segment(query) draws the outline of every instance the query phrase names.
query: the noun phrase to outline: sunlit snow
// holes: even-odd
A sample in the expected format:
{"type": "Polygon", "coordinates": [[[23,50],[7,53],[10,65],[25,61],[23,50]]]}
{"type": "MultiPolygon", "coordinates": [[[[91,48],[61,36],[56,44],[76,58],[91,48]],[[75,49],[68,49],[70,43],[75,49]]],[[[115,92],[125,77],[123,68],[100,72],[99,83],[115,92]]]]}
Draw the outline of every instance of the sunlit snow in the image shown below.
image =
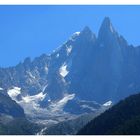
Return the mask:
{"type": "Polygon", "coordinates": [[[65,77],[69,72],[67,69],[67,65],[65,63],[60,67],[59,72],[62,77],[65,77]]]}
{"type": "Polygon", "coordinates": [[[86,105],[81,105],[82,109],[83,108],[89,109],[93,111],[97,110],[92,107],[85,104],[86,105]]]}
{"type": "MultiPolygon", "coordinates": [[[[36,117],[34,118],[38,117],[40,118],[46,115],[46,116],[50,117],[51,115],[51,118],[55,118],[55,116],[57,116],[61,114],[62,115],[61,113],[65,114],[65,112],[63,112],[63,108],[66,103],[70,100],[72,100],[75,96],[75,94],[73,94],[65,95],[64,98],[63,98],[60,100],[56,102],[51,102],[50,98],[48,101],[50,102],[50,105],[46,108],[41,108],[37,100],[33,100],[33,99],[37,98],[38,99],[42,99],[44,98],[42,94],[38,94],[40,95],[30,98],[32,97],[25,98],[23,98],[25,99],[19,102],[19,103],[24,109],[26,114],[33,118],[36,117]],[[30,100],[30,102],[26,103],[25,102],[24,100],[28,101],[30,100]]],[[[52,121],[56,121],[57,123],[56,119],[52,119],[52,121]]],[[[48,120],[49,122],[51,121],[49,120],[48,120]]],[[[61,120],[61,117],[60,118],[61,120]]]]}
{"type": "Polygon", "coordinates": [[[66,52],[67,50],[67,55],[69,55],[70,54],[72,50],[72,46],[70,45],[71,46],[67,47],[66,52]]]}
{"type": "Polygon", "coordinates": [[[75,32],[74,35],[79,35],[81,33],[79,32],[75,32]]]}
{"type": "Polygon", "coordinates": [[[48,84],[46,84],[42,89],[43,94],[46,88],[47,88],[48,84]]]}
{"type": "Polygon", "coordinates": [[[38,115],[36,114],[40,113],[41,109],[39,103],[41,101],[45,98],[46,94],[43,94],[43,92],[41,92],[35,95],[29,96],[29,95],[22,97],[22,100],[18,101],[17,102],[23,107],[26,114],[33,116],[34,115],[38,115]]]}
{"type": "Polygon", "coordinates": [[[76,32],[74,33],[73,34],[70,38],[70,40],[74,41],[76,39],[74,38],[80,35],[80,32],[76,32]]]}
{"type": "Polygon", "coordinates": [[[13,88],[8,90],[8,92],[7,92],[10,97],[14,100],[15,100],[18,95],[21,94],[21,88],[17,87],[13,87],[13,88]]]}
{"type": "Polygon", "coordinates": [[[64,106],[68,101],[73,99],[75,96],[75,94],[68,94],[63,97],[65,98],[63,98],[57,102],[51,104],[50,107],[51,111],[54,112],[58,111],[62,111],[62,110],[64,106]]]}
{"type": "MultiPolygon", "coordinates": [[[[21,96],[21,100],[16,100],[18,99],[14,98],[15,101],[22,106],[24,110],[27,115],[34,116],[35,114],[35,116],[40,113],[41,113],[43,114],[45,110],[40,108],[40,106],[39,102],[44,100],[44,99],[47,95],[47,93],[44,93],[45,90],[48,85],[47,83],[46,86],[45,84],[42,88],[42,91],[39,93],[35,95],[28,95],[24,96],[26,95],[21,96]]],[[[48,112],[47,109],[46,111],[48,112]]]]}
{"type": "Polygon", "coordinates": [[[40,92],[39,94],[31,96],[27,95],[28,96],[22,97],[22,98],[25,103],[30,103],[28,102],[36,101],[34,102],[40,101],[44,99],[46,95],[44,94],[42,93],[44,92],[40,92]]]}
{"type": "Polygon", "coordinates": [[[45,66],[45,70],[48,75],[48,66],[45,66]]]}
{"type": "Polygon", "coordinates": [[[56,56],[57,59],[59,56],[59,52],[56,56]]]}
{"type": "Polygon", "coordinates": [[[50,98],[49,100],[48,98],[48,102],[51,102],[50,98]]]}
{"type": "Polygon", "coordinates": [[[27,72],[30,77],[30,78],[35,79],[36,77],[29,71],[27,71],[27,72]]]}
{"type": "Polygon", "coordinates": [[[105,103],[104,102],[103,106],[108,106],[112,105],[112,101],[109,101],[105,103]]]}

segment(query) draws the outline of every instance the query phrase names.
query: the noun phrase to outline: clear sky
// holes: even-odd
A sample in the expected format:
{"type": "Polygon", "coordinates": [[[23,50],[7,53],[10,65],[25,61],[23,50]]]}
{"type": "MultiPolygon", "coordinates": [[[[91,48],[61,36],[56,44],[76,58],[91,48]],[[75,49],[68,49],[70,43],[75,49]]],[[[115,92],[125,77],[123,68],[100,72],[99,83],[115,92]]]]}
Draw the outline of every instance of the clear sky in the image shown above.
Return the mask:
{"type": "Polygon", "coordinates": [[[136,46],[140,44],[140,6],[0,6],[0,66],[3,67],[12,66],[22,62],[25,58],[29,56],[33,58],[42,54],[43,53],[49,53],[53,50],[58,47],[70,37],[73,33],[77,31],[81,31],[85,26],[89,26],[94,33],[98,34],[98,30],[105,16],[109,16],[115,28],[120,34],[124,36],[128,43],[136,46]]]}

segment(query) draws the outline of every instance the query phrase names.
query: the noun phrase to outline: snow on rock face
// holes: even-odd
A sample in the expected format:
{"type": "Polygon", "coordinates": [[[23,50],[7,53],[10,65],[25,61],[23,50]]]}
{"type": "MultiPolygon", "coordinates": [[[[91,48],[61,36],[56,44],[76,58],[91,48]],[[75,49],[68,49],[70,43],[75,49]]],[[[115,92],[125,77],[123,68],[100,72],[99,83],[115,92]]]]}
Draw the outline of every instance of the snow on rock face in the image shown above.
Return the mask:
{"type": "Polygon", "coordinates": [[[79,32],[75,32],[74,35],[79,35],[81,33],[79,32]]]}
{"type": "MultiPolygon", "coordinates": [[[[43,100],[45,98],[46,94],[43,94],[43,92],[41,92],[35,95],[31,96],[28,95],[23,97],[22,95],[22,100],[16,102],[22,106],[26,114],[30,116],[34,116],[35,114],[35,116],[41,112],[39,111],[42,111],[40,107],[39,102],[43,100]]],[[[42,113],[43,115],[43,112],[42,113]]]]}
{"type": "MultiPolygon", "coordinates": [[[[50,105],[46,108],[41,108],[39,104],[39,101],[44,99],[45,97],[46,96],[42,94],[44,93],[40,93],[38,94],[33,96],[27,97],[25,96],[22,100],[18,102],[24,109],[26,114],[32,118],[37,117],[41,118],[41,117],[45,116],[49,116],[50,118],[50,116],[54,117],[58,115],[59,113],[61,114],[63,110],[64,105],[70,100],[72,100],[75,96],[75,94],[69,94],[68,96],[68,94],[64,96],[65,97],[60,100],[55,102],[51,102],[51,100],[48,101],[50,101],[50,105]]],[[[56,119],[55,117],[54,121],[56,119]]]]}
{"type": "Polygon", "coordinates": [[[48,66],[44,66],[46,67],[44,68],[47,74],[48,74],[48,66]]]}
{"type": "Polygon", "coordinates": [[[92,107],[87,105],[81,105],[82,108],[91,109],[89,110],[94,111],[97,110],[92,107]]]}
{"type": "Polygon", "coordinates": [[[39,93],[38,93],[35,95],[29,96],[31,95],[25,95],[27,96],[22,95],[20,90],[22,89],[18,87],[11,88],[13,89],[8,90],[8,95],[14,100],[21,106],[22,106],[25,112],[25,114],[30,115],[28,116],[33,116],[35,117],[37,115],[42,115],[45,113],[43,112],[47,113],[48,113],[46,109],[46,112],[45,111],[45,110],[41,108],[39,102],[44,100],[44,99],[47,95],[47,93],[44,93],[45,90],[47,86],[47,84],[42,87],[42,91],[39,93]],[[15,97],[20,94],[21,95],[21,99],[19,100],[15,97]]]}
{"type": "Polygon", "coordinates": [[[44,93],[46,88],[47,88],[48,84],[46,84],[42,89],[43,94],[44,93]]]}
{"type": "Polygon", "coordinates": [[[80,32],[76,32],[74,33],[73,34],[71,38],[70,36],[70,40],[74,41],[76,37],[80,35],[80,32]]]}
{"type": "Polygon", "coordinates": [[[31,96],[27,95],[28,96],[22,97],[22,98],[25,103],[28,103],[34,101],[36,102],[41,101],[45,98],[46,94],[43,94],[41,91],[39,94],[31,96]]]}
{"type": "Polygon", "coordinates": [[[0,87],[0,91],[4,90],[2,89],[4,88],[0,87]]]}
{"type": "Polygon", "coordinates": [[[67,69],[67,65],[65,63],[60,67],[59,72],[62,77],[65,77],[69,72],[67,69]]]}
{"type": "Polygon", "coordinates": [[[65,98],[63,98],[57,102],[51,104],[50,107],[51,112],[53,112],[62,111],[63,109],[63,108],[68,101],[73,99],[75,96],[75,94],[68,94],[63,97],[65,98]]]}
{"type": "Polygon", "coordinates": [[[42,89],[42,92],[39,93],[35,95],[29,96],[30,95],[24,96],[22,96],[22,102],[28,103],[35,102],[37,103],[38,102],[43,100],[47,94],[44,94],[44,92],[46,88],[48,85],[47,83],[42,89]]]}
{"type": "Polygon", "coordinates": [[[72,50],[72,46],[70,44],[70,46],[66,48],[67,54],[68,56],[70,54],[72,50]]]}
{"type": "Polygon", "coordinates": [[[105,103],[104,102],[103,106],[108,106],[112,105],[112,101],[109,101],[105,103]]]}
{"type": "Polygon", "coordinates": [[[56,58],[59,58],[59,52],[56,56],[56,58]]]}
{"type": "Polygon", "coordinates": [[[13,88],[8,90],[8,92],[7,92],[10,97],[14,100],[16,100],[16,98],[20,93],[21,95],[21,88],[17,87],[13,87],[13,88]]]}
{"type": "Polygon", "coordinates": [[[29,78],[36,79],[36,77],[29,71],[27,71],[27,74],[31,77],[29,78]]]}

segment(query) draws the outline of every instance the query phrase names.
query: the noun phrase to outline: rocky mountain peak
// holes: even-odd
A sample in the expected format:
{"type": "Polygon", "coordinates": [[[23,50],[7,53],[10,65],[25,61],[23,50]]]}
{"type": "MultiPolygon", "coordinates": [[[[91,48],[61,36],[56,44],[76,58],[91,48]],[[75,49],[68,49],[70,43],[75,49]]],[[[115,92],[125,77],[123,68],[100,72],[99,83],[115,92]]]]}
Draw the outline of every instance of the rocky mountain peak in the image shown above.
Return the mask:
{"type": "Polygon", "coordinates": [[[110,41],[110,42],[114,41],[118,38],[118,34],[115,30],[112,24],[110,19],[108,18],[110,17],[105,17],[103,21],[99,30],[98,36],[98,40],[101,42],[105,43],[106,41],[110,41]]]}

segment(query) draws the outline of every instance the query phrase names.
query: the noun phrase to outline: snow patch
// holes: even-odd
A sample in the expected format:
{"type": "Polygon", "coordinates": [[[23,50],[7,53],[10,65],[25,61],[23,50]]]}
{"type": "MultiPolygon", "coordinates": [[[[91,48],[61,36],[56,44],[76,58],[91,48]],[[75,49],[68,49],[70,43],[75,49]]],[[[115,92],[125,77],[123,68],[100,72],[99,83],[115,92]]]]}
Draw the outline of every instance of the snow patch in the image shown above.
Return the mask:
{"type": "Polygon", "coordinates": [[[72,45],[70,45],[70,46],[66,48],[67,54],[68,55],[71,53],[72,49],[72,45]]]}
{"type": "MultiPolygon", "coordinates": [[[[61,116],[63,116],[67,114],[68,113],[63,112],[63,108],[66,103],[67,103],[69,99],[70,100],[74,98],[75,94],[70,94],[72,95],[64,95],[66,96],[62,99],[56,102],[50,102],[50,105],[49,106],[45,108],[41,108],[38,102],[37,101],[33,101],[29,100],[32,102],[25,103],[25,102],[26,101],[22,100],[18,102],[24,109],[25,110],[25,114],[34,120],[34,117],[36,122],[40,121],[39,122],[39,123],[43,123],[45,124],[47,120],[48,123],[50,123],[50,119],[51,117],[53,122],[54,120],[57,124],[58,121],[63,121],[63,118],[61,116]],[[46,120],[44,123],[44,118],[46,120]],[[43,119],[42,122],[41,121],[41,119],[43,119]],[[60,116],[60,119],[59,117],[60,116]],[[37,118],[39,119],[36,119],[37,118]]],[[[41,96],[42,98],[42,95],[41,96]]]]}
{"type": "Polygon", "coordinates": [[[92,107],[87,105],[81,105],[82,108],[86,108],[92,110],[90,111],[94,111],[97,110],[92,107]]]}
{"type": "Polygon", "coordinates": [[[7,92],[10,97],[14,100],[16,100],[16,98],[20,93],[21,95],[21,88],[17,87],[13,87],[13,88],[8,90],[8,92],[7,92]]]}
{"type": "Polygon", "coordinates": [[[44,68],[46,73],[48,74],[48,66],[44,66],[46,67],[44,68]]]}
{"type": "Polygon", "coordinates": [[[27,71],[27,74],[31,77],[29,78],[36,79],[36,77],[29,71],[27,71]]]}
{"type": "Polygon", "coordinates": [[[59,58],[59,52],[56,56],[56,58],[59,58]]]}
{"type": "Polygon", "coordinates": [[[1,87],[0,87],[0,91],[5,90],[1,87]]]}
{"type": "Polygon", "coordinates": [[[80,32],[76,32],[74,33],[73,34],[71,38],[70,36],[70,40],[74,41],[76,39],[74,38],[80,35],[80,32]]]}
{"type": "Polygon", "coordinates": [[[48,98],[48,102],[51,102],[50,98],[49,100],[48,98]]]}
{"type": "Polygon", "coordinates": [[[42,101],[45,97],[46,95],[42,93],[44,92],[40,92],[39,94],[31,96],[28,95],[23,97],[22,96],[22,100],[26,103],[33,102],[34,101],[35,102],[42,101]]]}
{"type": "Polygon", "coordinates": [[[43,135],[45,130],[47,130],[47,127],[42,128],[44,129],[40,129],[42,130],[35,134],[38,135],[43,135]]]}
{"type": "Polygon", "coordinates": [[[79,32],[75,32],[74,35],[79,35],[81,33],[79,32]]]}
{"type": "MultiPolygon", "coordinates": [[[[30,117],[32,116],[36,117],[36,115],[39,115],[40,116],[44,114],[45,112],[45,109],[42,109],[40,106],[39,102],[45,100],[43,99],[47,96],[46,92],[44,95],[44,92],[46,88],[48,85],[47,83],[46,85],[42,87],[42,91],[39,93],[35,95],[30,96],[32,95],[21,96],[21,100],[19,101],[20,100],[15,100],[16,102],[22,106],[25,112],[25,114],[29,115],[30,117]]],[[[48,114],[49,112],[46,110],[46,111],[48,114]]]]}
{"type": "Polygon", "coordinates": [[[43,94],[46,88],[47,88],[48,84],[46,84],[42,89],[43,94]]]}
{"type": "Polygon", "coordinates": [[[109,101],[105,103],[104,102],[103,106],[108,106],[112,105],[112,101],[109,101]]]}
{"type": "Polygon", "coordinates": [[[68,101],[73,99],[75,96],[75,94],[67,94],[63,97],[65,98],[63,98],[57,102],[51,104],[50,107],[51,112],[53,112],[62,111],[63,109],[63,108],[68,101]]]}
{"type": "Polygon", "coordinates": [[[27,96],[22,97],[22,100],[16,102],[22,106],[25,112],[25,114],[29,115],[30,116],[35,116],[40,113],[42,112],[43,114],[43,112],[40,107],[39,102],[43,100],[45,98],[46,94],[43,94],[41,91],[40,93],[32,96],[27,95],[27,96]]]}
{"type": "Polygon", "coordinates": [[[65,77],[69,72],[67,69],[67,65],[65,63],[60,67],[59,72],[62,77],[65,77]]]}

